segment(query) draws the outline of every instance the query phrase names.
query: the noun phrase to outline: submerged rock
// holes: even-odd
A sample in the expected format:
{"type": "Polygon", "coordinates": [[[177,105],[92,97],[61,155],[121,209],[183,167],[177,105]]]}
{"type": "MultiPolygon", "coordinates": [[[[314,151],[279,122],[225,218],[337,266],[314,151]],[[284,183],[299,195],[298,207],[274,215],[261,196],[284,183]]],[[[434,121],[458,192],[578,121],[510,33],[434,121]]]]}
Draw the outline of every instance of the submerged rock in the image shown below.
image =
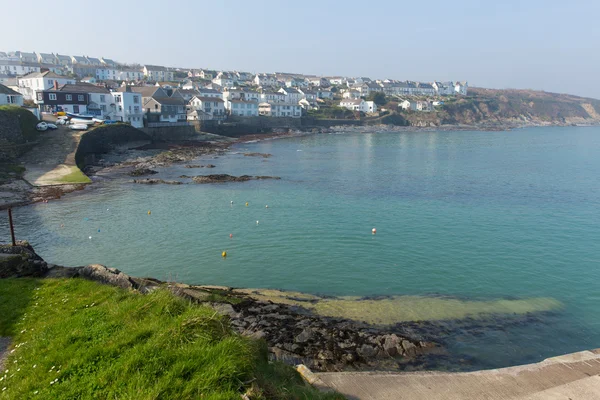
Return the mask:
{"type": "Polygon", "coordinates": [[[234,176],[226,174],[210,174],[212,175],[196,176],[191,179],[196,183],[200,184],[209,183],[214,183],[237,182],[243,182],[251,180],[274,179],[281,179],[280,177],[268,176],[249,176],[251,175],[234,176]]]}
{"type": "Polygon", "coordinates": [[[154,170],[147,168],[137,168],[131,171],[130,171],[128,175],[133,176],[140,176],[157,174],[158,172],[154,170]]]}
{"type": "Polygon", "coordinates": [[[138,184],[147,184],[151,185],[156,184],[163,184],[180,185],[184,183],[177,181],[166,181],[162,179],[152,179],[148,178],[146,179],[134,180],[131,182],[138,184]]]}
{"type": "Polygon", "coordinates": [[[256,157],[260,157],[267,158],[271,157],[272,155],[268,153],[264,153],[253,152],[249,153],[244,153],[244,156],[256,157]]]}

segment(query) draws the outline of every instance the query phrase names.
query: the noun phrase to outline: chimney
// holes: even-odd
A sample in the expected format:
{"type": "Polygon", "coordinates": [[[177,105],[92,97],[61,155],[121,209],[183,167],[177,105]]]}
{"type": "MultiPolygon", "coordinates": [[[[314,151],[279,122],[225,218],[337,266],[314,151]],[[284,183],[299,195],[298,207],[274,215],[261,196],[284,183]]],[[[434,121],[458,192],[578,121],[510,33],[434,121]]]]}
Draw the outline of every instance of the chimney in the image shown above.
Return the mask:
{"type": "Polygon", "coordinates": [[[54,80],[54,90],[58,90],[58,81],[56,80],[54,80]]]}

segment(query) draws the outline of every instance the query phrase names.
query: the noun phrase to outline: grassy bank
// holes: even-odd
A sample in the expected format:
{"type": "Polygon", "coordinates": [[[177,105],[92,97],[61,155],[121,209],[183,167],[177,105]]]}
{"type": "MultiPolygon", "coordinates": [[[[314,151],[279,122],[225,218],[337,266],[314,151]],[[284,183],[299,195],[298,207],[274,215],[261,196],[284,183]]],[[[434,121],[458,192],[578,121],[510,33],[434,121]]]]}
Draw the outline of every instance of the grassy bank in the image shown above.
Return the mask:
{"type": "Polygon", "coordinates": [[[165,290],[157,290],[147,296],[81,279],[0,279],[0,336],[12,336],[14,348],[0,377],[0,399],[26,399],[30,398],[59,399],[117,398],[124,399],[240,399],[240,394],[247,392],[251,399],[336,399],[342,396],[321,394],[305,384],[292,368],[281,364],[268,362],[265,344],[233,334],[225,319],[217,315],[211,308],[195,305],[175,297],[165,290]]]}
{"type": "Polygon", "coordinates": [[[72,166],[70,173],[57,179],[57,183],[79,183],[83,184],[87,183],[91,183],[91,179],[87,176],[76,166],[72,166]]]}

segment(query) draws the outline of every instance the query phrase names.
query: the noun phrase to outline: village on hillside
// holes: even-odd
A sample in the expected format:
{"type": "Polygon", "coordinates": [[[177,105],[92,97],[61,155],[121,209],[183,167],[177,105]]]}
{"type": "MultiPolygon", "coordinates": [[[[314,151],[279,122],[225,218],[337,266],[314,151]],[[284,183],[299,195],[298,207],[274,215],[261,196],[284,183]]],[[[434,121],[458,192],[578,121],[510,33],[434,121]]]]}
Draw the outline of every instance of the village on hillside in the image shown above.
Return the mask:
{"type": "Polygon", "coordinates": [[[431,111],[444,104],[445,97],[467,95],[468,82],[420,82],[362,77],[319,76],[290,73],[256,73],[202,69],[172,68],[154,65],[125,65],[104,57],[72,56],[48,53],[0,51],[0,104],[25,105],[38,114],[64,112],[129,123],[135,127],[181,124],[207,120],[224,121],[233,117],[247,118],[252,117],[298,118],[308,115],[318,117],[337,117],[346,113],[346,117],[377,116],[386,109],[382,108],[389,100],[395,101],[399,109],[417,112],[431,111]]]}

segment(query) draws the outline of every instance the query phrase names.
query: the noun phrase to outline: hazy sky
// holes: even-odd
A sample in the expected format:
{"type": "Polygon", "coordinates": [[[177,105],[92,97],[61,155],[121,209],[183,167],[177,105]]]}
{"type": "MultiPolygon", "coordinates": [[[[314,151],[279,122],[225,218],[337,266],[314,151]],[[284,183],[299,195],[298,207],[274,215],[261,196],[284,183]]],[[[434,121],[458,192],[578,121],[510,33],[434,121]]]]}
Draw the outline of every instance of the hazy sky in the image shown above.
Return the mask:
{"type": "Polygon", "coordinates": [[[293,72],[324,75],[339,75],[418,80],[468,80],[471,86],[502,88],[531,88],[600,98],[600,80],[596,78],[600,70],[600,0],[496,0],[360,1],[308,0],[298,1],[276,0],[202,0],[179,2],[167,0],[110,0],[94,1],[30,0],[23,2],[0,0],[0,14],[15,18],[2,18],[1,50],[52,52],[71,55],[104,56],[122,62],[134,62],[195,68],[234,69],[255,72],[293,72]]]}

